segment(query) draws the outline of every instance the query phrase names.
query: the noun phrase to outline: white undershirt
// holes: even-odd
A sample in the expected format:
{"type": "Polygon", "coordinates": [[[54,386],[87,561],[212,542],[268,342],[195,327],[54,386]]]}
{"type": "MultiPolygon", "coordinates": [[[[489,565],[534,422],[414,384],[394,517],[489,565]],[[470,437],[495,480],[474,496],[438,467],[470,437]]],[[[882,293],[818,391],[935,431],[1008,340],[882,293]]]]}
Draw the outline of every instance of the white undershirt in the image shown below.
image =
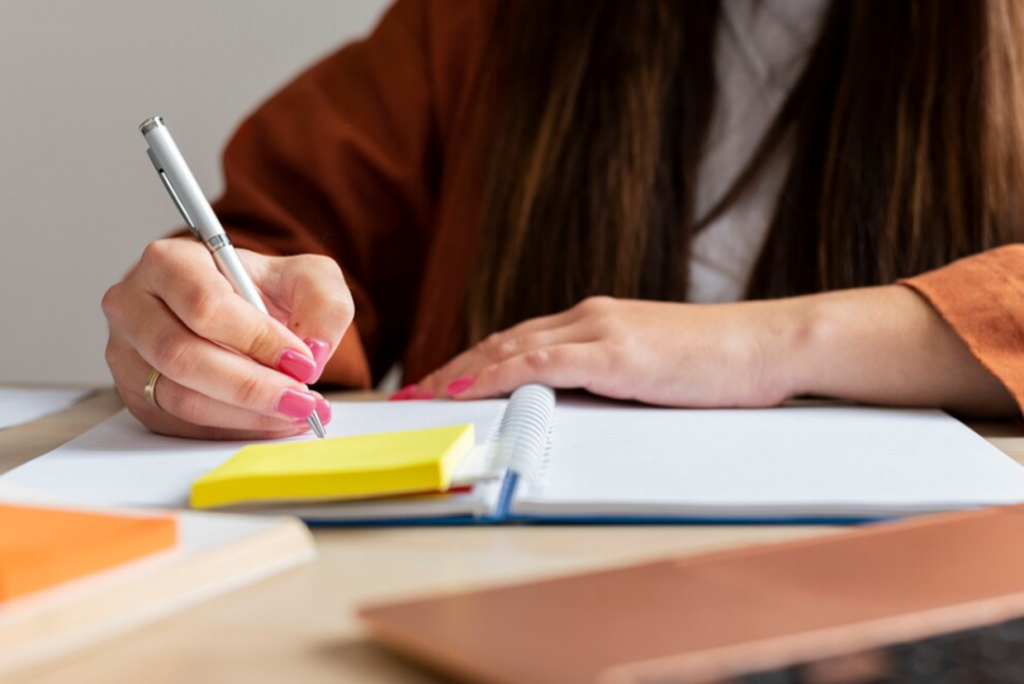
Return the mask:
{"type": "MultiPolygon", "coordinates": [[[[700,163],[695,202],[697,218],[704,215],[727,190],[746,165],[804,68],[810,47],[817,37],[827,0],[723,0],[715,48],[715,67],[718,91],[706,152],[700,163]]],[[[737,301],[744,297],[747,283],[764,244],[790,158],[790,151],[782,148],[737,203],[697,235],[692,244],[691,267],[688,301],[703,303],[737,301]]]]}

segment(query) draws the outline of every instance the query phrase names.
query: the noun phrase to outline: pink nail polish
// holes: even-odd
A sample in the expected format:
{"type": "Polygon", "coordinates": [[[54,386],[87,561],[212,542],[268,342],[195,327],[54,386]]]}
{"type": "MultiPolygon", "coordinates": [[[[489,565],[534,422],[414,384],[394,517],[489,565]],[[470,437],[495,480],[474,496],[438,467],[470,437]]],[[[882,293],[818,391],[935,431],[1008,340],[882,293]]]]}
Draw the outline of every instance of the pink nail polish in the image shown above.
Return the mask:
{"type": "Polygon", "coordinates": [[[277,364],[277,369],[298,381],[304,383],[309,383],[317,372],[317,367],[315,362],[308,357],[292,349],[288,349],[283,352],[280,357],[277,364]]]}
{"type": "Polygon", "coordinates": [[[472,376],[467,375],[456,379],[447,385],[446,392],[452,396],[459,394],[467,390],[471,386],[473,385],[475,378],[472,376]]]}
{"type": "Polygon", "coordinates": [[[316,410],[317,404],[317,398],[311,394],[290,389],[286,389],[282,393],[277,405],[277,411],[292,418],[307,419],[316,410]]]}
{"type": "Polygon", "coordinates": [[[330,344],[323,340],[315,338],[309,338],[303,341],[309,347],[316,365],[316,371],[315,376],[309,382],[315,382],[319,379],[329,358],[330,344]]]}
{"type": "Polygon", "coordinates": [[[431,390],[424,390],[415,394],[412,398],[416,400],[428,400],[434,398],[434,392],[431,390]]]}
{"type": "Polygon", "coordinates": [[[418,386],[414,384],[410,384],[403,387],[394,393],[390,398],[391,401],[400,401],[410,399],[416,393],[418,386]]]}
{"type": "Polygon", "coordinates": [[[316,403],[316,412],[320,419],[322,424],[326,425],[330,423],[332,416],[332,410],[331,405],[326,399],[318,399],[316,403]]]}

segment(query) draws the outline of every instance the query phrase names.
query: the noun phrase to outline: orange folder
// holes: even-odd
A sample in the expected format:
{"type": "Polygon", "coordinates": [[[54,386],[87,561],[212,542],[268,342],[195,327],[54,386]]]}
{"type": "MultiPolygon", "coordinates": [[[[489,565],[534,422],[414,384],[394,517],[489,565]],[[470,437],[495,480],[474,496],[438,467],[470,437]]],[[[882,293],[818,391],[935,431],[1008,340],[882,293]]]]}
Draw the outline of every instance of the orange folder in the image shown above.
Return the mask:
{"type": "Polygon", "coordinates": [[[134,560],[161,550],[172,548],[177,544],[177,525],[174,517],[144,517],[0,504],[0,602],[8,600],[134,560]]]}
{"type": "MultiPolygon", "coordinates": [[[[941,680],[909,674],[884,649],[1024,618],[1024,504],[913,518],[897,522],[861,526],[841,534],[708,553],[507,586],[413,600],[362,610],[378,641],[462,680],[478,682],[553,684],[754,681],[744,675],[769,672],[760,681],[838,683],[941,680]],[[786,668],[804,666],[791,675],[786,668]]],[[[932,643],[931,650],[964,653],[958,681],[1022,681],[1018,674],[1009,679],[986,675],[984,668],[1002,656],[1012,665],[1013,647],[994,634],[986,645],[961,640],[932,643]],[[979,655],[990,645],[1007,655],[979,655]]]]}

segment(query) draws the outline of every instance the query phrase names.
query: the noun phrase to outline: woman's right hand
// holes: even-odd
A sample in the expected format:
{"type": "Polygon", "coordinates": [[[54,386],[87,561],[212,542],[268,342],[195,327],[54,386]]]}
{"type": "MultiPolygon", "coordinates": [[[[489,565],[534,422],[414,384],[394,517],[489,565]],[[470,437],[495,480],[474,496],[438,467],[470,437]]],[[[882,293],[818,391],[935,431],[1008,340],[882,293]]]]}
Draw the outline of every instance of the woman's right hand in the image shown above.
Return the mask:
{"type": "Polygon", "coordinates": [[[189,238],[170,238],[151,243],[126,278],[106,291],[102,306],[111,330],[105,356],[122,399],[133,415],[155,433],[195,438],[249,440],[292,436],[308,430],[306,420],[315,410],[325,424],[330,420],[330,404],[306,386],[317,380],[353,318],[353,301],[336,261],[322,256],[269,257],[239,249],[238,254],[262,295],[272,316],[263,315],[233,291],[204,246],[189,238]],[[155,386],[156,409],[148,403],[143,392],[152,368],[161,374],[155,386]]]}

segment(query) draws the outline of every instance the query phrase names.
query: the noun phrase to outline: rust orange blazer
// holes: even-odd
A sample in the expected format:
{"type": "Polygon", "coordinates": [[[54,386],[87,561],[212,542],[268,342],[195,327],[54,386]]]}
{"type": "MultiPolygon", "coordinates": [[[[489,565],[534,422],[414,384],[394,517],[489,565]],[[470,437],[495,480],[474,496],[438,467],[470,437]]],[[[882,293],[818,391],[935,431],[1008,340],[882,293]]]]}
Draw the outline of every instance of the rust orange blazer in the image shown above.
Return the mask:
{"type": "MultiPolygon", "coordinates": [[[[226,190],[215,207],[237,245],[270,254],[321,253],[334,257],[342,266],[357,305],[354,327],[345,336],[325,379],[342,384],[366,388],[400,359],[411,382],[444,363],[457,340],[460,309],[476,239],[488,140],[474,120],[475,98],[496,15],[494,0],[401,0],[389,10],[370,38],[350,45],[321,61],[273,96],[240,126],[224,153],[226,190]]],[[[1024,245],[1011,245],[966,258],[943,268],[904,281],[936,309],[984,366],[1004,383],[1021,406],[1024,387],[1024,245]]]]}

